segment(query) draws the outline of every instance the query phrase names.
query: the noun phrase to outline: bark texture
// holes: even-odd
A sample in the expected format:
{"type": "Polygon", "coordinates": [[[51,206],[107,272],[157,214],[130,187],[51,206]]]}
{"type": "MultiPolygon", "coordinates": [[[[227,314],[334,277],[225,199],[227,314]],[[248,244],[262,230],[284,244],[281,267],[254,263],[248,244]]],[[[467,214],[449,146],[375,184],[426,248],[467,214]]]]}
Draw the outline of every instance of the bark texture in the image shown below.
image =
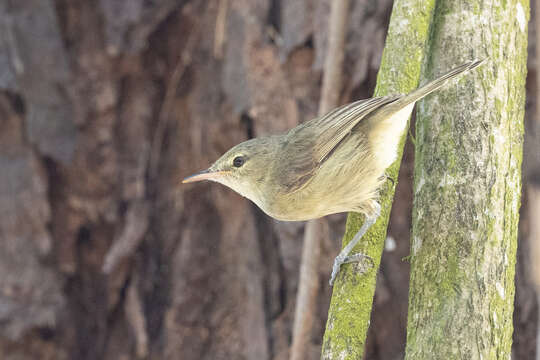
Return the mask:
{"type": "Polygon", "coordinates": [[[470,58],[488,58],[486,64],[420,102],[417,113],[413,223],[411,251],[411,281],[406,355],[408,359],[426,359],[436,357],[448,359],[492,359],[511,358],[512,324],[517,237],[521,191],[521,169],[527,47],[527,26],[530,6],[527,1],[437,1],[430,50],[425,73],[428,78],[470,58]]]}
{"type": "MultiPolygon", "coordinates": [[[[376,224],[365,234],[361,243],[354,251],[369,255],[374,260],[373,266],[362,276],[358,276],[358,269],[366,270],[363,264],[344,265],[334,286],[323,343],[322,359],[361,359],[363,356],[375,288],[375,283],[385,241],[395,188],[395,184],[387,181],[380,198],[381,214],[376,224]]],[[[376,96],[409,92],[417,87],[420,79],[420,69],[424,55],[435,1],[414,1],[402,0],[394,3],[382,61],[377,80],[376,96]]],[[[362,224],[362,218],[356,214],[350,214],[348,220],[344,240],[344,244],[351,240],[362,224]]],[[[387,170],[389,178],[397,179],[406,134],[404,134],[397,162],[387,170]]]]}

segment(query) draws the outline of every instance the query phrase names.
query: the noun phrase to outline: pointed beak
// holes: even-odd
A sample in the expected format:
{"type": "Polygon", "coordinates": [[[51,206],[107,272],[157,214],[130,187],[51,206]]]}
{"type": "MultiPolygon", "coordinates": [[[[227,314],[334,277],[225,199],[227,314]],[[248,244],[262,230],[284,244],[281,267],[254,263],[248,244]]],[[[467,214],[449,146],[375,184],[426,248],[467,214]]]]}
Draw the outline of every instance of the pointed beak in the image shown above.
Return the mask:
{"type": "Polygon", "coordinates": [[[204,180],[214,180],[226,174],[228,172],[224,171],[219,171],[213,172],[208,169],[200,172],[196,174],[189,176],[182,180],[182,183],[187,183],[196,182],[204,180]]]}

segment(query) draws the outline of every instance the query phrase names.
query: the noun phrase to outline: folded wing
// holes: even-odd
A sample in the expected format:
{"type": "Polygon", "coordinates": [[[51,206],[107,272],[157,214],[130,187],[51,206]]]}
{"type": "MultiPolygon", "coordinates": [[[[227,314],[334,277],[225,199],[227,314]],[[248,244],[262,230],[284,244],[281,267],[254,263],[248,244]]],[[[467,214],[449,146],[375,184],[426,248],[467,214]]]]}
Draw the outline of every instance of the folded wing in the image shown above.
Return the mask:
{"type": "Polygon", "coordinates": [[[369,114],[385,105],[395,101],[401,96],[386,96],[357,101],[340,107],[320,117],[316,118],[293,129],[287,135],[287,140],[284,144],[283,158],[279,160],[278,170],[280,174],[281,184],[283,191],[290,192],[300,189],[311,179],[321,165],[350,133],[357,124],[369,114]]]}

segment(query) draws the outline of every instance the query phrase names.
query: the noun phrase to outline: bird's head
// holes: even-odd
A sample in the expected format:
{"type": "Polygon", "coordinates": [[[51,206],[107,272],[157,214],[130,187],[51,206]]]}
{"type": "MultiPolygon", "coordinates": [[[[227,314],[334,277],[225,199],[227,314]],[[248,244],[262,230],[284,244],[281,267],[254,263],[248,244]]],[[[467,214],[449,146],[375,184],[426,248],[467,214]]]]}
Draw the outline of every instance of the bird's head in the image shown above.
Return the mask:
{"type": "Polygon", "coordinates": [[[269,169],[279,144],[276,137],[265,137],[248,140],[233,147],[223,155],[207,169],[186,178],[181,182],[186,183],[208,180],[217,182],[227,186],[258,204],[260,206],[263,191],[268,183],[269,169]]]}

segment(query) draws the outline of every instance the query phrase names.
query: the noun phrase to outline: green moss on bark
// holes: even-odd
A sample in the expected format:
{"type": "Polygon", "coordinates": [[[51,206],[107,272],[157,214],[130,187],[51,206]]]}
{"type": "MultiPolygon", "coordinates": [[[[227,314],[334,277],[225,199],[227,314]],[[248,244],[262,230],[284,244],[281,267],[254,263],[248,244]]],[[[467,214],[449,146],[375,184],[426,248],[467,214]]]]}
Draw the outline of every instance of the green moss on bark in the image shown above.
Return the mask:
{"type": "Polygon", "coordinates": [[[489,58],[485,65],[464,76],[454,84],[433,94],[419,104],[417,115],[411,273],[406,359],[510,359],[511,348],[515,258],[521,187],[520,178],[526,70],[528,1],[500,1],[493,0],[453,1],[438,0],[435,12],[426,77],[430,78],[471,58],[489,58]]]}

